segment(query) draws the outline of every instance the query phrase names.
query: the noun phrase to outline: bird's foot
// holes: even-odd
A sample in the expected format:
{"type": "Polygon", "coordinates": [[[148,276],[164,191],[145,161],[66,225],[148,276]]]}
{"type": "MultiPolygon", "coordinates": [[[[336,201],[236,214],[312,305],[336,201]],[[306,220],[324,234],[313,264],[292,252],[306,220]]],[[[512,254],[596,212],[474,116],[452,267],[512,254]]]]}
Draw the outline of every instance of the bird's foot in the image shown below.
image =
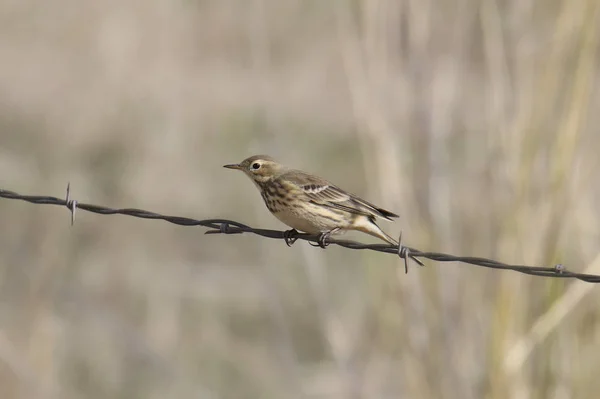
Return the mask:
{"type": "Polygon", "coordinates": [[[297,236],[299,233],[296,229],[292,229],[284,232],[284,240],[285,242],[288,247],[292,246],[297,240],[297,236]]]}
{"type": "Polygon", "coordinates": [[[337,228],[336,228],[330,231],[324,232],[320,234],[316,245],[310,244],[313,246],[318,246],[324,249],[325,248],[330,244],[328,241],[331,235],[335,233],[341,229],[337,228]]]}
{"type": "Polygon", "coordinates": [[[325,232],[320,235],[317,243],[319,244],[317,245],[324,249],[325,248],[330,244],[327,242],[331,234],[330,232],[325,232]]]}

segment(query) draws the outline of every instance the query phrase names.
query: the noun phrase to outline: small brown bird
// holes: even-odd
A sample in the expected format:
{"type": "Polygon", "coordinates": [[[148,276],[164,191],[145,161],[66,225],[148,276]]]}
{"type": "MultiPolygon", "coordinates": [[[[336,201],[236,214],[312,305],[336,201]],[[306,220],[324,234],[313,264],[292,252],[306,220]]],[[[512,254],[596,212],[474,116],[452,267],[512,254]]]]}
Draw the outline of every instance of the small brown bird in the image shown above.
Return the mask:
{"type": "Polygon", "coordinates": [[[248,158],[237,164],[224,165],[225,168],[241,170],[253,181],[258,188],[267,207],[272,214],[293,229],[286,232],[286,243],[290,245],[297,240],[294,235],[301,231],[311,234],[320,234],[319,245],[325,247],[329,235],[349,230],[357,230],[379,238],[393,245],[398,245],[398,242],[381,230],[376,223],[376,218],[390,220],[400,216],[376,206],[356,196],[341,189],[321,178],[301,171],[288,168],[278,163],[271,157],[264,155],[257,155],[248,158]]]}

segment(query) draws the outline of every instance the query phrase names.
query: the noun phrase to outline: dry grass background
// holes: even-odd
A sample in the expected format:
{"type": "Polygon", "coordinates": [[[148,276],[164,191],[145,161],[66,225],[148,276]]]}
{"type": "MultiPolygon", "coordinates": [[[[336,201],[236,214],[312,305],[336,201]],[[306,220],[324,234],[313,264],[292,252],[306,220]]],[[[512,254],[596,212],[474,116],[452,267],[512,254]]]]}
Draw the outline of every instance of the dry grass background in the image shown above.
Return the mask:
{"type": "MultiPolygon", "coordinates": [[[[598,0],[389,0],[325,1],[309,0],[73,1],[0,0],[0,187],[23,193],[62,196],[69,180],[77,200],[116,207],[127,206],[198,218],[225,217],[261,227],[282,228],[268,214],[249,180],[220,166],[256,153],[268,153],[294,166],[320,174],[402,215],[401,222],[384,227],[396,236],[402,227],[407,244],[420,249],[489,257],[510,263],[539,264],[565,263],[572,270],[600,273],[599,84],[597,77],[600,28],[598,0]]],[[[595,398],[599,389],[600,335],[599,288],[588,284],[539,278],[454,264],[434,264],[403,276],[400,262],[392,256],[333,248],[323,251],[300,242],[290,249],[281,242],[250,236],[204,236],[202,228],[183,228],[160,222],[82,213],[70,229],[66,210],[2,200],[0,209],[0,397],[7,398],[595,398]]]]}

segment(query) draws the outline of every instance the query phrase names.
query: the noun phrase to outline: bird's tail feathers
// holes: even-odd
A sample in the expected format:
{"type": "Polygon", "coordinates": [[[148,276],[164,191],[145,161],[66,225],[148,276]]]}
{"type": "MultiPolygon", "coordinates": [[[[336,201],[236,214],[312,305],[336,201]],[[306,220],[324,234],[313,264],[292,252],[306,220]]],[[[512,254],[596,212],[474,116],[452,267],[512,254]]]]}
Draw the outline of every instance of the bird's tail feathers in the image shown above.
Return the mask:
{"type": "Polygon", "coordinates": [[[358,220],[356,220],[354,228],[359,231],[361,231],[370,235],[376,237],[393,245],[398,245],[398,241],[397,241],[382,230],[372,219],[366,218],[361,218],[358,220]]]}

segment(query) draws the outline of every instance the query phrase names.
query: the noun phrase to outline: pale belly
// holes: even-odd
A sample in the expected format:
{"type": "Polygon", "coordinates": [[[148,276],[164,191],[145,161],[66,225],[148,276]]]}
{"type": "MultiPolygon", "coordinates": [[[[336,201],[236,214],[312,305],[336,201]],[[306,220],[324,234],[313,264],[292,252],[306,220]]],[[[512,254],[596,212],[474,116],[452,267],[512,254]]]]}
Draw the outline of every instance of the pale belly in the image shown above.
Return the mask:
{"type": "Polygon", "coordinates": [[[288,209],[288,210],[278,212],[272,214],[282,222],[288,226],[296,230],[312,234],[315,234],[323,232],[327,232],[337,227],[346,228],[345,223],[342,223],[338,220],[333,220],[321,217],[316,217],[309,213],[300,217],[292,210],[288,209]]]}

